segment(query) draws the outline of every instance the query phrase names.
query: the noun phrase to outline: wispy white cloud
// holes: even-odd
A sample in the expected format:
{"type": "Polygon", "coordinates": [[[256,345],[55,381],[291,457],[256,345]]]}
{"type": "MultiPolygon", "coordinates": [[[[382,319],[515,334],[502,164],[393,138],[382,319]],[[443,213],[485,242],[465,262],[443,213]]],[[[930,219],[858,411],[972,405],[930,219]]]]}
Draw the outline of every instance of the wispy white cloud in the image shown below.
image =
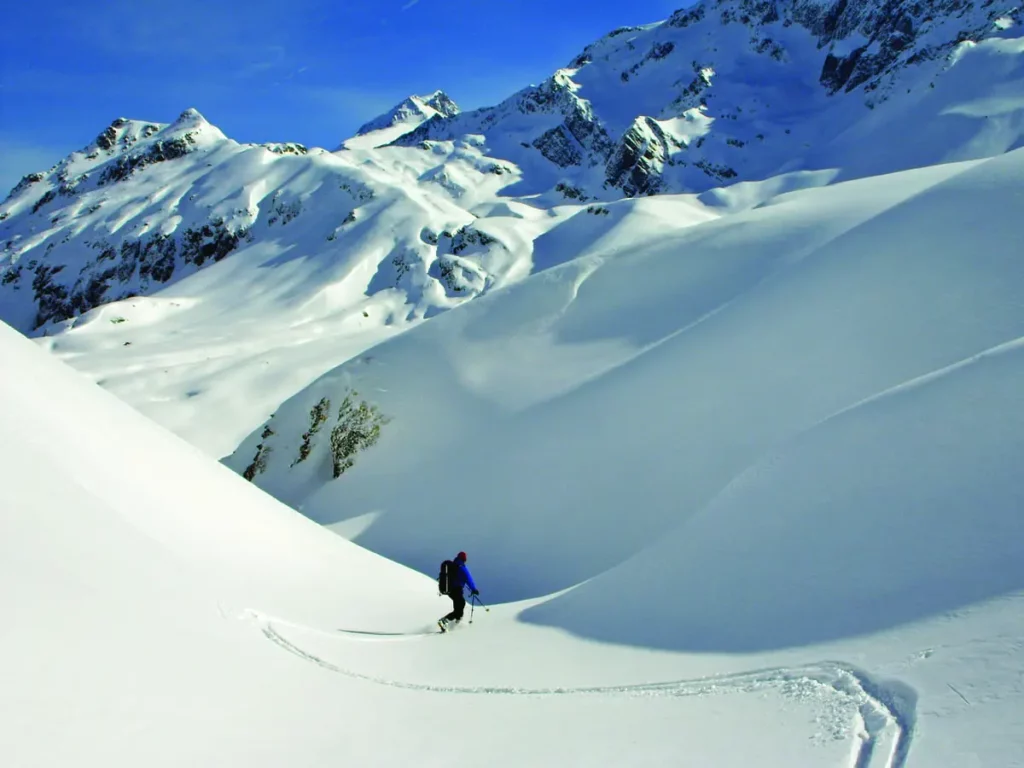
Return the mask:
{"type": "Polygon", "coordinates": [[[235,78],[242,79],[265,74],[288,66],[288,58],[286,49],[278,44],[265,47],[260,51],[261,55],[248,63],[234,70],[232,74],[235,78]]]}
{"type": "Polygon", "coordinates": [[[405,11],[411,8],[417,4],[420,0],[409,0],[402,6],[401,11],[405,11]]]}

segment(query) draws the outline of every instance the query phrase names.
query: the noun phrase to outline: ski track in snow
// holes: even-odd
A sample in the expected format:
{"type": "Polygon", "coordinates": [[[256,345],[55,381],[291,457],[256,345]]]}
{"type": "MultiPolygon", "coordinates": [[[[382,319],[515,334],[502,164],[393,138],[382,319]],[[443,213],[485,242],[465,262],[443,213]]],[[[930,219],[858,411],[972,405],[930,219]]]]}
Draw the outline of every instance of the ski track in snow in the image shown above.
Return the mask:
{"type": "Polygon", "coordinates": [[[878,680],[859,668],[841,661],[823,661],[797,667],[764,668],[751,671],[698,678],[649,683],[599,686],[534,688],[506,686],[443,686],[381,678],[345,668],[304,649],[283,635],[278,627],[287,625],[302,630],[331,635],[345,634],[375,636],[385,639],[428,637],[441,633],[389,633],[338,629],[333,633],[276,619],[249,609],[245,617],[255,620],[264,636],[283,650],[323,669],[353,679],[393,688],[423,692],[474,695],[553,696],[577,695],[689,697],[758,692],[770,687],[795,700],[819,696],[823,693],[847,699],[857,706],[856,741],[850,763],[851,768],[906,768],[916,724],[916,692],[909,686],[897,680],[878,680]]]}

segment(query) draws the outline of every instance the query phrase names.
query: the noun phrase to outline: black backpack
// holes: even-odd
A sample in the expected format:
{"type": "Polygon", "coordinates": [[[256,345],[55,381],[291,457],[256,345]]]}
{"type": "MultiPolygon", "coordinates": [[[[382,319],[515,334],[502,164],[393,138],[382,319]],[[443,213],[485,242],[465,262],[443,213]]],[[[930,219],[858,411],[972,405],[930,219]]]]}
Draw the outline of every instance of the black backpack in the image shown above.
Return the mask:
{"type": "Polygon", "coordinates": [[[456,579],[457,565],[451,560],[444,560],[441,564],[438,580],[438,587],[441,595],[448,595],[450,590],[456,583],[456,579]]]}

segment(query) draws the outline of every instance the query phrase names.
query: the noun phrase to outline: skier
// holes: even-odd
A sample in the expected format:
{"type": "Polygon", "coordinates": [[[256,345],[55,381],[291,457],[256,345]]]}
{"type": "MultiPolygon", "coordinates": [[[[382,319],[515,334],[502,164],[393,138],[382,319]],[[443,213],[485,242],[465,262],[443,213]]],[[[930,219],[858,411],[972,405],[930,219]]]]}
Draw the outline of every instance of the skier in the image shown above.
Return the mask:
{"type": "Polygon", "coordinates": [[[451,574],[447,595],[453,600],[453,610],[437,622],[442,632],[446,631],[451,624],[460,622],[463,617],[466,600],[464,594],[464,589],[468,584],[472,596],[477,596],[479,592],[466,564],[467,557],[465,552],[459,552],[453,562],[456,567],[451,574]]]}

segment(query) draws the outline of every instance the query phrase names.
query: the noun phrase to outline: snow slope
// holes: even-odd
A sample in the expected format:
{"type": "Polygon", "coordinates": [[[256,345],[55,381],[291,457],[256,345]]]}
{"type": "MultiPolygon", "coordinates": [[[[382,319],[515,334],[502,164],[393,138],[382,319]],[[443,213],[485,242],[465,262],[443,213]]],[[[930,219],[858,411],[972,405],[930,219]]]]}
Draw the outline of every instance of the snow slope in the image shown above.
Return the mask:
{"type": "MultiPolygon", "coordinates": [[[[488,597],[528,601],[519,619],[592,642],[676,652],[711,675],[742,675],[714,682],[728,690],[788,675],[778,670],[831,658],[889,713],[863,708],[865,740],[849,765],[1019,765],[1024,752],[1016,723],[1024,700],[1024,647],[1018,639],[1024,615],[1024,486],[1019,469],[1024,449],[1024,275],[1016,210],[1024,177],[1024,149],[988,160],[956,163],[774,195],[775,182],[749,186],[728,203],[737,212],[670,232],[650,227],[635,215],[648,203],[706,214],[687,197],[612,204],[604,236],[577,244],[580,257],[433,319],[330,373],[276,410],[269,440],[254,433],[227,462],[239,472],[261,441],[274,449],[256,483],[347,537],[425,572],[452,542],[469,551],[488,597]],[[348,476],[331,481],[324,436],[315,436],[309,460],[291,465],[313,402],[355,389],[393,418],[348,476]],[[768,669],[755,683],[742,674],[768,669]]],[[[327,641],[313,652],[329,669],[346,667],[327,641]]],[[[563,247],[572,219],[543,236],[563,247]]]]}
{"type": "Polygon", "coordinates": [[[4,249],[0,313],[20,330],[49,334],[34,345],[0,325],[0,575],[4,578],[0,754],[5,765],[449,764],[454,721],[464,759],[490,765],[940,766],[1024,764],[1019,718],[1024,705],[1024,482],[1024,265],[1018,256],[1024,163],[1018,11],[990,3],[856,4],[758,4],[725,0],[675,14],[663,24],[614,32],[549,81],[488,111],[443,117],[413,99],[336,153],[290,145],[237,145],[191,109],[170,125],[118,120],[87,148],[18,187],[0,207],[4,249]],[[345,477],[332,479],[328,430],[310,421],[325,398],[327,424],[353,391],[391,419],[345,477]],[[434,594],[433,572],[456,549],[464,549],[492,610],[443,639],[429,630],[448,604],[434,594]],[[415,124],[396,146],[378,145],[415,124]],[[255,487],[237,476],[253,466],[255,487]]]}
{"type": "MultiPolygon", "coordinates": [[[[0,572],[7,587],[0,598],[6,629],[0,636],[0,663],[5,683],[0,753],[11,766],[232,764],[313,766],[336,761],[378,765],[448,765],[453,711],[459,722],[459,747],[465,760],[495,765],[678,764],[893,767],[962,764],[1019,765],[1023,612],[1020,593],[870,637],[772,652],[683,654],[602,644],[575,638],[556,627],[589,632],[615,612],[642,611],[645,619],[629,633],[632,645],[645,634],[658,646],[677,645],[679,628],[652,621],[669,601],[657,584],[627,592],[581,587],[554,600],[495,607],[449,635],[425,633],[443,607],[430,580],[355,547],[283,507],[1,326],[0,351],[19,376],[0,379],[3,483],[0,487],[0,572]]],[[[999,392],[1003,367],[1019,375],[1020,343],[881,399],[883,423],[891,425],[891,407],[917,428],[919,413],[976,395],[1000,395],[986,412],[1008,414],[1020,388],[999,392]]],[[[870,403],[855,409],[847,429],[820,429],[769,472],[753,477],[770,499],[786,491],[788,465],[813,456],[857,456],[857,432],[871,426],[870,403]]],[[[674,592],[715,603],[723,596],[713,581],[677,583],[674,592]]],[[[469,556],[482,588],[499,583],[482,550],[469,556]]],[[[762,613],[748,617],[749,605],[730,615],[734,622],[755,621],[770,637],[778,617],[762,613]]],[[[645,566],[653,580],[674,559],[654,552],[645,566]]],[[[746,513],[742,487],[725,504],[725,516],[746,513]]],[[[784,522],[822,534],[799,510],[784,522]]],[[[726,623],[712,628],[712,641],[738,627],[726,623]]]]}
{"type": "MultiPolygon", "coordinates": [[[[449,635],[426,633],[433,617],[445,609],[430,580],[349,544],[285,508],[0,325],[0,353],[21,375],[0,378],[3,482],[0,486],[0,574],[7,586],[0,598],[6,629],[0,636],[5,695],[0,702],[0,753],[10,766],[235,764],[312,766],[341,761],[367,765],[449,765],[454,712],[463,760],[491,765],[710,764],[725,766],[883,766],[1020,763],[1021,630],[1020,594],[870,638],[769,653],[689,655],[593,643],[535,623],[535,616],[569,626],[587,618],[586,602],[604,594],[602,616],[625,607],[615,592],[581,589],[554,600],[495,607],[449,635]]],[[[1020,345],[1015,344],[940,377],[977,392],[970,379],[998,384],[1001,366],[1020,366],[1020,345]]],[[[920,408],[946,405],[942,391],[932,403],[927,382],[892,396],[920,408]]],[[[652,589],[628,595],[651,615],[665,600],[652,589]]],[[[469,556],[485,591],[490,573],[485,558],[469,556]]],[[[775,489],[787,470],[783,460],[777,474],[760,478],[775,489]]],[[[844,441],[824,430],[817,436],[835,450],[844,441]]]]}
{"type": "MultiPolygon", "coordinates": [[[[330,373],[280,407],[270,422],[273,453],[255,483],[327,525],[362,515],[376,516],[356,541],[424,571],[432,566],[428,555],[456,535],[468,547],[485,552],[502,598],[542,595],[590,579],[627,560],[698,516],[733,482],[794,438],[855,404],[1024,335],[1023,271],[1015,245],[1021,234],[1013,212],[1024,175],[1024,153],[1017,151],[988,161],[946,165],[783,195],[760,207],[672,232],[653,231],[634,217],[619,217],[608,249],[582,247],[580,257],[417,327],[330,373]],[[292,465],[311,408],[322,396],[338,401],[351,386],[393,419],[350,476],[332,481],[323,433],[314,440],[314,460],[292,465]]],[[[254,458],[263,427],[249,437],[227,463],[240,472],[254,458]]],[[[1011,494],[991,514],[1009,514],[1011,494]]],[[[1007,481],[999,492],[1017,494],[1019,486],[1007,481]]],[[[975,466],[966,464],[964,482],[973,482],[975,466]]],[[[1006,455],[1019,455],[1019,444],[1009,443],[1006,455]]],[[[661,206],[687,204],[660,197],[661,206]]]]}

